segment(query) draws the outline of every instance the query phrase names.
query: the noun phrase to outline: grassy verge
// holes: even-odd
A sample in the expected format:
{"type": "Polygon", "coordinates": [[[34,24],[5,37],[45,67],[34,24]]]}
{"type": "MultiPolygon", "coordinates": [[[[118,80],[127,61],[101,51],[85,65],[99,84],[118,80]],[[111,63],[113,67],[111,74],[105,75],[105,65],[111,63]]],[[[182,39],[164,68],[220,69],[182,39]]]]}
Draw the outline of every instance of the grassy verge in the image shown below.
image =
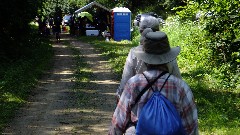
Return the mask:
{"type": "MultiPolygon", "coordinates": [[[[210,55],[211,51],[206,47],[207,41],[204,40],[204,32],[201,27],[191,22],[187,22],[186,24],[181,24],[177,23],[170,25],[166,26],[161,30],[168,34],[169,40],[171,46],[181,46],[181,53],[178,58],[178,62],[183,78],[190,86],[193,91],[195,99],[197,104],[199,117],[199,126],[200,134],[207,135],[215,135],[238,134],[240,131],[240,122],[239,118],[240,114],[240,102],[239,98],[240,94],[240,90],[223,87],[222,83],[221,85],[222,80],[218,77],[220,72],[218,69],[211,65],[210,55]]],[[[132,46],[137,46],[136,42],[129,42],[125,41],[119,42],[109,41],[111,42],[105,42],[104,39],[99,39],[95,37],[81,37],[79,40],[93,44],[96,48],[101,50],[106,57],[108,57],[112,67],[116,73],[120,76],[122,72],[124,63],[127,56],[128,52],[132,46]]]]}
{"type": "Polygon", "coordinates": [[[32,42],[31,47],[27,48],[29,53],[26,57],[22,57],[16,61],[7,60],[1,63],[0,68],[0,111],[1,109],[0,118],[0,134],[4,126],[13,117],[15,112],[19,107],[25,103],[29,95],[30,91],[36,84],[38,78],[42,75],[44,70],[50,68],[49,61],[53,55],[52,48],[49,39],[37,37],[39,36],[33,34],[31,38],[32,42]]]}

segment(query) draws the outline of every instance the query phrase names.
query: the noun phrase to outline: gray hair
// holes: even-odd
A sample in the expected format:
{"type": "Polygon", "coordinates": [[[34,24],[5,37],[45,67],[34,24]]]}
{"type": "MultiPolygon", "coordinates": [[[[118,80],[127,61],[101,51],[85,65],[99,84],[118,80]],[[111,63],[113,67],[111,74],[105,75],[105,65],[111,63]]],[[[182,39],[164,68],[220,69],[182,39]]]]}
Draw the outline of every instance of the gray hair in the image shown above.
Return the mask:
{"type": "Polygon", "coordinates": [[[150,28],[147,28],[143,30],[140,37],[140,44],[142,45],[144,40],[146,40],[146,38],[145,37],[148,32],[152,32],[154,31],[150,28]]]}
{"type": "Polygon", "coordinates": [[[141,34],[143,30],[147,28],[150,28],[154,31],[159,31],[159,27],[160,23],[158,19],[152,16],[147,16],[149,17],[145,17],[143,20],[143,21],[140,22],[140,27],[139,28],[141,34]]]}

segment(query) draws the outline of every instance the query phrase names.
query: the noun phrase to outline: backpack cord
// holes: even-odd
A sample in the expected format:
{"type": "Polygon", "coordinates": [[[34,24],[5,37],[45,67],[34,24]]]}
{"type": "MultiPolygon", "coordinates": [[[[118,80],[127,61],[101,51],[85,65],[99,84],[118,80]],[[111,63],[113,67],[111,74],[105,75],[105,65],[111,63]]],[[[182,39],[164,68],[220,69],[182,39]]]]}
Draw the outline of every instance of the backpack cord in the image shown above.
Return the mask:
{"type": "MultiPolygon", "coordinates": [[[[150,82],[149,80],[144,73],[142,73],[146,79],[149,84],[150,82]]],[[[151,85],[151,89],[154,91],[153,87],[151,85]]]]}
{"type": "Polygon", "coordinates": [[[163,71],[162,73],[151,82],[146,85],[145,87],[140,93],[137,97],[134,104],[131,105],[131,108],[133,108],[137,103],[140,99],[143,94],[157,81],[160,77],[167,73],[167,71],[163,71]]]}
{"type": "Polygon", "coordinates": [[[171,74],[169,74],[162,86],[159,92],[161,92],[163,88],[171,74]]]}
{"type": "MultiPolygon", "coordinates": [[[[149,81],[145,75],[146,74],[143,74],[148,82],[148,83],[145,87],[140,93],[137,97],[134,104],[131,105],[131,109],[137,104],[143,94],[156,82],[159,78],[169,72],[165,71],[164,71],[160,74],[159,75],[159,76],[155,78],[152,82],[149,82],[149,81]]],[[[134,125],[136,128],[136,123],[134,123],[130,120],[132,119],[130,118],[126,125],[124,132],[125,131],[127,130],[125,129],[131,125],[134,125]]],[[[169,75],[166,79],[161,88],[160,91],[161,93],[161,91],[169,77],[170,77],[171,74],[169,74],[169,75]]]]}

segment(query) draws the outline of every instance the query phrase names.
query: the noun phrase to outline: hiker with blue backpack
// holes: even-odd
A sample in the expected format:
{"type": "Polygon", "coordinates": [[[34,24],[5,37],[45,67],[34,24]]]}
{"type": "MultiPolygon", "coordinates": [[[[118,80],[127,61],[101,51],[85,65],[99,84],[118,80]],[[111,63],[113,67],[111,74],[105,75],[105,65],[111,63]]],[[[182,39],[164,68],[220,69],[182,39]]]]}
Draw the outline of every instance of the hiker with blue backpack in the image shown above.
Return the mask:
{"type": "MultiPolygon", "coordinates": [[[[134,54],[133,51],[136,47],[134,47],[132,48],[131,48],[126,59],[122,75],[122,78],[119,86],[116,91],[116,98],[118,103],[118,99],[119,100],[123,90],[126,83],[130,78],[136,74],[137,74],[141,73],[147,69],[146,66],[143,61],[138,59],[134,54]]],[[[140,22],[139,29],[140,34],[142,34],[143,30],[147,28],[151,28],[153,31],[157,31],[161,30],[159,28],[160,23],[158,19],[152,16],[147,16],[149,17],[146,17],[140,22]]],[[[168,68],[170,73],[174,75],[179,78],[182,78],[178,67],[177,60],[170,61],[172,62],[167,63],[168,68]]],[[[143,36],[141,35],[140,39],[140,43],[137,47],[142,46],[143,36]]]]}
{"type": "Polygon", "coordinates": [[[135,75],[128,80],[125,86],[119,101],[113,115],[111,125],[108,134],[111,135],[123,135],[121,134],[130,135],[180,135],[198,135],[198,117],[197,110],[192,91],[186,82],[170,73],[167,64],[168,63],[176,59],[176,58],[180,52],[180,47],[170,48],[167,35],[163,32],[157,31],[154,32],[151,28],[146,28],[142,33],[142,45],[132,49],[135,56],[146,64],[147,70],[142,73],[135,75]]]}

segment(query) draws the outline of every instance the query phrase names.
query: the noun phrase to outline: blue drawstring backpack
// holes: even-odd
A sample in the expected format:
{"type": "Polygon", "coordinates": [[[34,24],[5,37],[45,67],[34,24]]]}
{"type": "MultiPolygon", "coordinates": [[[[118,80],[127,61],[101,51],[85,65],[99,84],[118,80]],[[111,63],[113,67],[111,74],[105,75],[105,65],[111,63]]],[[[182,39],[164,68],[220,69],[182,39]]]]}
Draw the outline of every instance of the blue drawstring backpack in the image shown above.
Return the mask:
{"type": "MultiPolygon", "coordinates": [[[[185,133],[184,129],[182,125],[181,119],[174,105],[165,97],[160,93],[170,75],[169,73],[169,75],[162,86],[160,90],[161,91],[155,91],[152,89],[153,90],[153,94],[144,106],[141,111],[136,127],[136,135],[185,135],[185,133]]],[[[141,97],[159,78],[165,74],[166,74],[166,72],[162,72],[154,81],[150,82],[149,81],[145,75],[146,74],[143,74],[147,80],[148,81],[148,85],[142,90],[136,99],[135,103],[132,107],[138,102],[141,97]]]]}

